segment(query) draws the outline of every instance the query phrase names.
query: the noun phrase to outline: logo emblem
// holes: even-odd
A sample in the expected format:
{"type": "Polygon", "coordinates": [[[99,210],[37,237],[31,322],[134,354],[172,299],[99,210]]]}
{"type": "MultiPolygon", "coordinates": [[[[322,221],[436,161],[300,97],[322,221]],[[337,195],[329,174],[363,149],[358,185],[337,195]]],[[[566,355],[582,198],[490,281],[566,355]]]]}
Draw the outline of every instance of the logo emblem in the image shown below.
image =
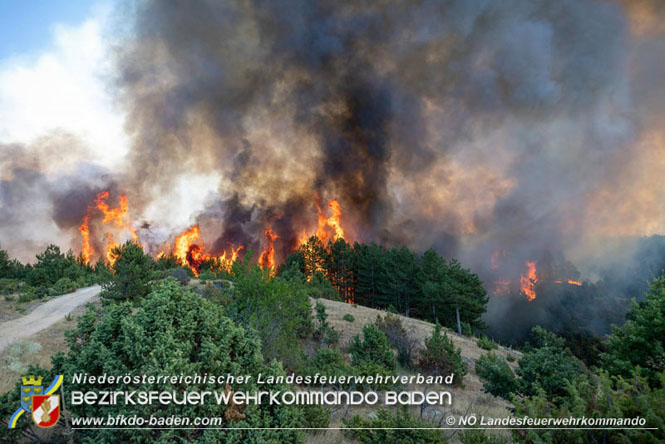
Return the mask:
{"type": "Polygon", "coordinates": [[[32,415],[34,423],[41,427],[51,427],[57,423],[60,415],[60,395],[54,395],[63,383],[63,375],[56,375],[51,384],[44,390],[42,383],[43,378],[31,375],[28,377],[21,377],[22,383],[20,390],[20,406],[11,417],[8,423],[8,429],[14,429],[20,417],[26,412],[32,415]]]}
{"type": "Polygon", "coordinates": [[[43,395],[43,391],[42,382],[43,378],[41,376],[37,378],[31,375],[30,377],[22,377],[21,396],[21,406],[24,410],[29,411],[33,411],[32,399],[34,395],[43,395]]]}
{"type": "Polygon", "coordinates": [[[56,424],[59,418],[60,410],[60,399],[59,395],[33,395],[33,405],[32,414],[33,420],[37,426],[45,428],[51,427],[56,424]]]}

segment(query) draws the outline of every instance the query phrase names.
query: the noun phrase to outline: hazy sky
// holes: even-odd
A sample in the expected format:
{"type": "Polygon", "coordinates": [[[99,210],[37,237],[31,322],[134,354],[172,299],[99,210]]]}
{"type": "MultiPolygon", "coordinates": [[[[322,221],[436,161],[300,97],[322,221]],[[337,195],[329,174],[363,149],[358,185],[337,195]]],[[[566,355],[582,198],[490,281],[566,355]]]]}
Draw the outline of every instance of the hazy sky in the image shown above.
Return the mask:
{"type": "Polygon", "coordinates": [[[8,57],[38,52],[52,47],[52,32],[55,24],[74,25],[81,23],[91,14],[93,3],[99,3],[89,0],[0,0],[0,60],[8,57]]]}

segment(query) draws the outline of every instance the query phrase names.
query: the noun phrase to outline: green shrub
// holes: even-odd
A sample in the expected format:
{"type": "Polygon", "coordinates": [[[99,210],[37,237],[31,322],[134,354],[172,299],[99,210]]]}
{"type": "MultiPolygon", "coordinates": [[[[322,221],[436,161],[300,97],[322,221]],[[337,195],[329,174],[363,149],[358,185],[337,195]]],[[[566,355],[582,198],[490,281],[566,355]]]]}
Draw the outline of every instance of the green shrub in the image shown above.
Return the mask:
{"type": "Polygon", "coordinates": [[[516,359],[514,355],[510,353],[509,352],[506,356],[506,360],[509,362],[514,362],[516,359]]]}
{"type": "Polygon", "coordinates": [[[12,302],[17,299],[16,298],[16,297],[12,295],[5,295],[4,297],[5,301],[12,302]]]}
{"type": "Polygon", "coordinates": [[[227,310],[230,316],[242,325],[256,330],[261,338],[262,351],[267,360],[278,359],[289,369],[295,371],[303,371],[307,363],[303,345],[305,339],[313,333],[313,325],[310,301],[305,290],[292,282],[278,277],[272,277],[266,272],[251,262],[251,251],[240,261],[236,261],[233,266],[234,284],[231,303],[227,310]]]}
{"type": "Polygon", "coordinates": [[[310,373],[312,374],[319,373],[334,376],[343,376],[350,375],[354,373],[352,368],[340,351],[327,347],[322,347],[316,351],[316,352],[310,361],[310,373]]]}
{"type": "Polygon", "coordinates": [[[352,323],[355,319],[354,316],[348,313],[344,315],[342,319],[345,321],[352,323]]]}
{"type": "Polygon", "coordinates": [[[76,282],[75,282],[68,278],[61,278],[54,284],[50,291],[50,295],[55,296],[70,293],[76,290],[77,286],[76,282]]]}
{"type": "Polygon", "coordinates": [[[483,387],[484,391],[493,395],[498,396],[510,401],[511,399],[511,394],[517,392],[518,388],[518,383],[516,378],[508,364],[502,358],[491,352],[482,356],[476,361],[475,368],[477,374],[483,382],[483,387]]]}
{"type": "Polygon", "coordinates": [[[473,336],[473,330],[471,325],[467,322],[460,322],[461,326],[462,334],[465,336],[473,336]]]}
{"type": "Polygon", "coordinates": [[[491,340],[485,335],[481,334],[476,343],[477,343],[478,347],[485,350],[490,351],[498,348],[498,344],[491,340]]]}
{"type": "Polygon", "coordinates": [[[152,277],[152,270],[155,263],[151,256],[147,255],[140,246],[131,241],[127,241],[124,245],[113,250],[116,259],[113,268],[114,274],[111,280],[104,284],[100,297],[105,302],[116,302],[128,300],[136,301],[146,296],[150,291],[150,281],[152,277]]]}
{"type": "Polygon", "coordinates": [[[358,415],[353,416],[350,420],[342,420],[344,426],[349,429],[344,432],[348,436],[363,443],[380,444],[386,444],[439,443],[444,443],[448,441],[441,430],[427,430],[433,425],[419,420],[408,414],[408,410],[405,406],[397,409],[394,414],[381,407],[366,420],[358,415]]]}
{"type": "Polygon", "coordinates": [[[520,392],[528,396],[537,395],[542,388],[549,400],[566,395],[566,385],[574,380],[577,375],[586,372],[586,368],[583,363],[572,354],[569,349],[564,347],[564,340],[555,334],[540,327],[534,327],[531,334],[533,338],[518,362],[519,366],[516,372],[520,379],[520,392]]]}
{"type": "Polygon", "coordinates": [[[471,429],[469,430],[464,430],[461,432],[459,437],[462,444],[508,444],[510,441],[510,439],[504,436],[493,433],[488,433],[484,430],[475,430],[471,429]]]}
{"type": "MultiPolygon", "coordinates": [[[[330,410],[320,405],[308,405],[304,410],[303,427],[314,428],[327,428],[330,423],[330,410]]],[[[321,434],[326,432],[323,430],[310,430],[309,433],[314,434],[321,434]]]]}
{"type": "Polygon", "coordinates": [[[208,270],[207,270],[203,272],[198,276],[199,280],[204,281],[214,280],[216,279],[216,275],[212,272],[208,270]]]}
{"type": "MultiPolygon", "coordinates": [[[[276,376],[286,374],[281,366],[273,361],[266,364],[261,351],[261,339],[251,330],[247,330],[232,321],[221,307],[206,300],[191,290],[184,288],[172,278],[156,284],[150,294],[132,304],[119,303],[99,309],[93,308],[78,318],[78,327],[67,335],[68,355],[60,353],[53,358],[54,369],[62,374],[106,372],[125,375],[160,374],[245,374],[254,376],[246,385],[232,384],[231,390],[253,392],[257,390],[280,391],[287,390],[287,386],[270,384],[259,387],[255,382],[257,373],[276,376]]],[[[222,428],[244,427],[267,428],[269,430],[152,430],[150,435],[136,435],[135,430],[77,430],[77,439],[83,442],[134,442],[159,442],[302,442],[301,432],[292,429],[302,426],[303,411],[301,407],[283,405],[253,404],[238,407],[206,403],[186,406],[172,404],[159,407],[159,416],[179,415],[216,417],[225,418],[218,426],[222,428]]],[[[68,405],[68,413],[74,416],[105,416],[109,412],[103,405],[68,405]]],[[[114,414],[148,416],[155,413],[154,405],[121,405],[115,407],[114,414]]],[[[141,386],[141,390],[151,391],[178,390],[180,386],[161,383],[149,383],[141,386]]],[[[95,386],[101,390],[136,390],[136,385],[130,382],[95,386]]],[[[210,385],[202,381],[189,384],[187,390],[197,391],[210,390],[210,385]]],[[[89,385],[74,382],[67,387],[72,390],[91,390],[89,385]]]]}
{"type": "Polygon", "coordinates": [[[215,303],[226,307],[230,305],[232,301],[231,295],[225,290],[212,283],[208,282],[203,288],[199,290],[200,294],[205,298],[215,303]]]}
{"type": "Polygon", "coordinates": [[[24,303],[32,301],[36,299],[37,299],[37,295],[32,291],[30,292],[25,292],[20,294],[18,298],[18,302],[20,303],[24,303]]]}
{"type": "Polygon", "coordinates": [[[615,327],[613,332],[607,339],[607,353],[602,354],[602,367],[613,375],[620,375],[627,379],[633,374],[635,367],[639,366],[643,375],[648,377],[651,385],[656,386],[661,383],[659,376],[665,366],[665,275],[657,279],[651,284],[645,301],[638,304],[635,300],[622,328],[615,327]]]}
{"type": "Polygon", "coordinates": [[[399,364],[405,367],[410,367],[415,349],[418,343],[417,339],[411,337],[403,326],[402,322],[400,317],[388,313],[383,319],[379,314],[375,323],[380,330],[386,335],[390,344],[395,347],[398,353],[397,357],[399,364]]]}
{"type": "Polygon", "coordinates": [[[374,324],[366,324],[363,329],[363,340],[357,334],[352,340],[349,350],[352,357],[352,363],[355,367],[368,369],[366,364],[373,365],[384,369],[390,372],[396,371],[396,359],[385,334],[374,324]]]}
{"type": "Polygon", "coordinates": [[[425,348],[422,352],[419,362],[420,369],[431,374],[443,375],[454,374],[454,380],[453,385],[458,386],[463,385],[463,379],[466,372],[466,365],[462,360],[460,348],[455,349],[454,344],[452,340],[444,330],[442,335],[442,328],[438,321],[431,337],[425,341],[425,348]]]}
{"type": "Polygon", "coordinates": [[[645,428],[620,428],[601,430],[529,430],[525,434],[514,431],[513,436],[518,442],[561,443],[665,443],[665,380],[665,370],[658,375],[660,381],[656,387],[650,387],[648,378],[642,378],[638,367],[629,378],[613,377],[604,371],[590,374],[577,374],[564,388],[564,394],[554,401],[541,388],[535,396],[515,398],[515,416],[558,418],[580,417],[595,418],[630,418],[641,417],[645,419],[645,428]]]}
{"type": "Polygon", "coordinates": [[[6,278],[0,278],[0,293],[5,294],[11,294],[15,292],[19,289],[20,284],[19,280],[6,278]]]}
{"type": "Polygon", "coordinates": [[[191,279],[189,274],[185,268],[181,267],[177,267],[169,270],[167,275],[174,278],[183,285],[187,285],[191,279]]]}
{"type": "Polygon", "coordinates": [[[331,327],[327,321],[328,314],[325,311],[325,305],[318,300],[315,305],[316,317],[319,325],[314,334],[314,338],[324,344],[335,344],[338,342],[339,336],[338,332],[331,327]]]}

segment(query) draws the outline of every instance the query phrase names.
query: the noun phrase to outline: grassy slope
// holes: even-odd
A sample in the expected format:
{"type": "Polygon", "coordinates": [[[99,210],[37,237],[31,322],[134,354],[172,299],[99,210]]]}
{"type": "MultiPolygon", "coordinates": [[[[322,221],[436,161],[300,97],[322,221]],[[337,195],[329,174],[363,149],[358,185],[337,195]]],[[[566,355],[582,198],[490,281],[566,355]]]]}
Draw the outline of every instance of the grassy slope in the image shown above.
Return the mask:
{"type": "MultiPolygon", "coordinates": [[[[474,366],[475,360],[487,352],[478,347],[474,338],[460,336],[453,332],[448,331],[456,346],[461,348],[463,356],[468,365],[468,373],[465,377],[465,388],[451,388],[444,386],[427,387],[428,390],[441,391],[450,390],[453,394],[453,404],[450,408],[444,407],[435,407],[429,410],[438,410],[447,414],[462,415],[466,412],[499,417],[509,416],[510,403],[482,392],[482,384],[475,373],[474,366]]],[[[20,367],[29,364],[39,364],[45,367],[50,367],[50,356],[58,351],[66,351],[63,332],[75,326],[75,319],[59,321],[50,328],[19,342],[20,346],[9,348],[0,355],[0,394],[15,387],[16,382],[23,374],[20,367]],[[38,343],[42,348],[37,352],[31,351],[30,343],[38,343]]],[[[325,305],[329,323],[340,333],[339,348],[345,352],[352,337],[361,333],[364,325],[375,322],[377,315],[385,315],[385,313],[374,309],[321,299],[325,305]],[[353,322],[344,321],[343,316],[348,313],[355,317],[353,322]]],[[[425,339],[431,335],[435,325],[424,321],[400,316],[407,333],[417,339],[422,347],[425,339]]],[[[334,412],[330,427],[340,427],[343,416],[349,417],[354,414],[367,415],[377,408],[355,407],[348,410],[341,408],[334,412]]],[[[326,432],[308,436],[308,442],[319,443],[338,443],[347,441],[340,431],[331,430],[326,432]]],[[[511,351],[499,346],[494,352],[504,357],[510,352],[519,359],[519,352],[511,351]]],[[[422,386],[411,386],[408,390],[424,390],[422,386]]],[[[421,412],[418,407],[412,407],[412,413],[417,415],[421,412]]],[[[414,374],[414,372],[402,369],[399,374],[414,374]]],[[[73,315],[78,314],[84,310],[81,306],[73,315]]],[[[508,364],[516,367],[516,362],[508,364]]]]}
{"type": "MultiPolygon", "coordinates": [[[[453,406],[432,407],[425,415],[425,418],[434,410],[457,416],[465,413],[498,417],[510,416],[510,403],[482,392],[482,384],[475,372],[474,366],[475,360],[487,352],[477,346],[475,338],[466,337],[447,330],[456,346],[460,348],[463,358],[467,362],[468,372],[464,379],[465,388],[451,388],[447,386],[433,386],[427,387],[428,391],[443,391],[450,390],[453,394],[453,406]]],[[[375,322],[378,315],[384,316],[385,312],[361,306],[355,306],[345,303],[319,299],[325,305],[328,316],[328,322],[340,333],[339,348],[345,352],[352,337],[358,334],[362,335],[363,325],[375,322]],[[344,321],[343,316],[348,313],[355,317],[353,322],[344,321]]],[[[418,339],[420,347],[424,347],[424,340],[432,335],[434,325],[425,321],[399,316],[409,335],[418,339]]],[[[319,443],[337,443],[346,441],[345,437],[338,431],[331,430],[319,435],[310,436],[308,442],[319,443]]],[[[342,425],[341,420],[345,413],[349,417],[355,414],[365,415],[375,410],[376,406],[370,408],[355,408],[346,413],[343,409],[334,413],[330,426],[337,427],[342,425]]],[[[502,346],[493,352],[503,357],[510,353],[519,359],[519,352],[510,351],[502,346]]],[[[408,390],[424,390],[423,386],[409,386],[408,390]]],[[[420,415],[420,408],[412,407],[411,412],[416,415],[420,415]]],[[[414,374],[415,372],[407,370],[399,370],[400,374],[414,374]]],[[[516,361],[508,364],[516,368],[516,361]]],[[[453,431],[446,431],[447,435],[452,435],[453,431]]],[[[313,307],[316,301],[312,301],[313,307]]]]}

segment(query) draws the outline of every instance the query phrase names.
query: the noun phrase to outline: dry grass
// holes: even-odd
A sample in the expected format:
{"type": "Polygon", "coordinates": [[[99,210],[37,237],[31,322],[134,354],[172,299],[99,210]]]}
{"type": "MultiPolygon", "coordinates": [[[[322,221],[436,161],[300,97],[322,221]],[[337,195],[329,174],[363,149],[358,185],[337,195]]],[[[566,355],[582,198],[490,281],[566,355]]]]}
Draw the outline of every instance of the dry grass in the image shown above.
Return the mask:
{"type": "MultiPolygon", "coordinates": [[[[425,387],[414,384],[404,388],[405,390],[450,391],[453,395],[452,406],[431,406],[423,414],[423,419],[429,420],[434,410],[450,415],[456,416],[473,413],[480,415],[499,417],[510,416],[511,403],[483,392],[482,383],[475,372],[475,362],[479,357],[487,352],[477,346],[475,338],[461,336],[456,333],[446,329],[454,344],[461,349],[462,356],[467,364],[468,372],[464,379],[464,388],[452,388],[446,385],[425,387]]],[[[346,350],[353,336],[362,334],[363,326],[375,322],[378,316],[386,316],[385,312],[361,306],[320,299],[312,302],[313,306],[318,300],[325,305],[329,324],[339,332],[339,346],[342,351],[346,350]],[[343,316],[348,313],[355,318],[353,322],[344,321],[343,316]]],[[[420,348],[424,347],[424,340],[430,337],[434,329],[434,324],[420,320],[397,315],[400,318],[405,329],[411,337],[417,339],[420,348]]],[[[330,427],[341,427],[343,417],[349,418],[356,414],[363,416],[375,411],[377,406],[338,410],[332,415],[330,427]]],[[[321,444],[347,442],[348,438],[337,430],[331,430],[321,434],[308,436],[308,442],[321,444]]],[[[520,353],[500,346],[494,353],[505,358],[509,353],[519,360],[520,353]]],[[[420,408],[414,405],[410,410],[413,415],[420,416],[420,408]]],[[[409,370],[401,369],[400,374],[410,375],[416,373],[409,370]]],[[[516,368],[516,361],[508,364],[516,368]]]]}
{"type": "Polygon", "coordinates": [[[17,341],[5,349],[0,355],[0,393],[4,393],[14,388],[20,377],[25,375],[24,371],[30,364],[39,365],[45,368],[51,368],[51,356],[60,351],[66,352],[68,348],[65,342],[64,331],[76,327],[76,316],[84,311],[86,307],[78,307],[72,314],[69,320],[64,319],[41,331],[27,338],[17,341]],[[35,344],[39,344],[39,351],[35,352],[35,344]]]}

